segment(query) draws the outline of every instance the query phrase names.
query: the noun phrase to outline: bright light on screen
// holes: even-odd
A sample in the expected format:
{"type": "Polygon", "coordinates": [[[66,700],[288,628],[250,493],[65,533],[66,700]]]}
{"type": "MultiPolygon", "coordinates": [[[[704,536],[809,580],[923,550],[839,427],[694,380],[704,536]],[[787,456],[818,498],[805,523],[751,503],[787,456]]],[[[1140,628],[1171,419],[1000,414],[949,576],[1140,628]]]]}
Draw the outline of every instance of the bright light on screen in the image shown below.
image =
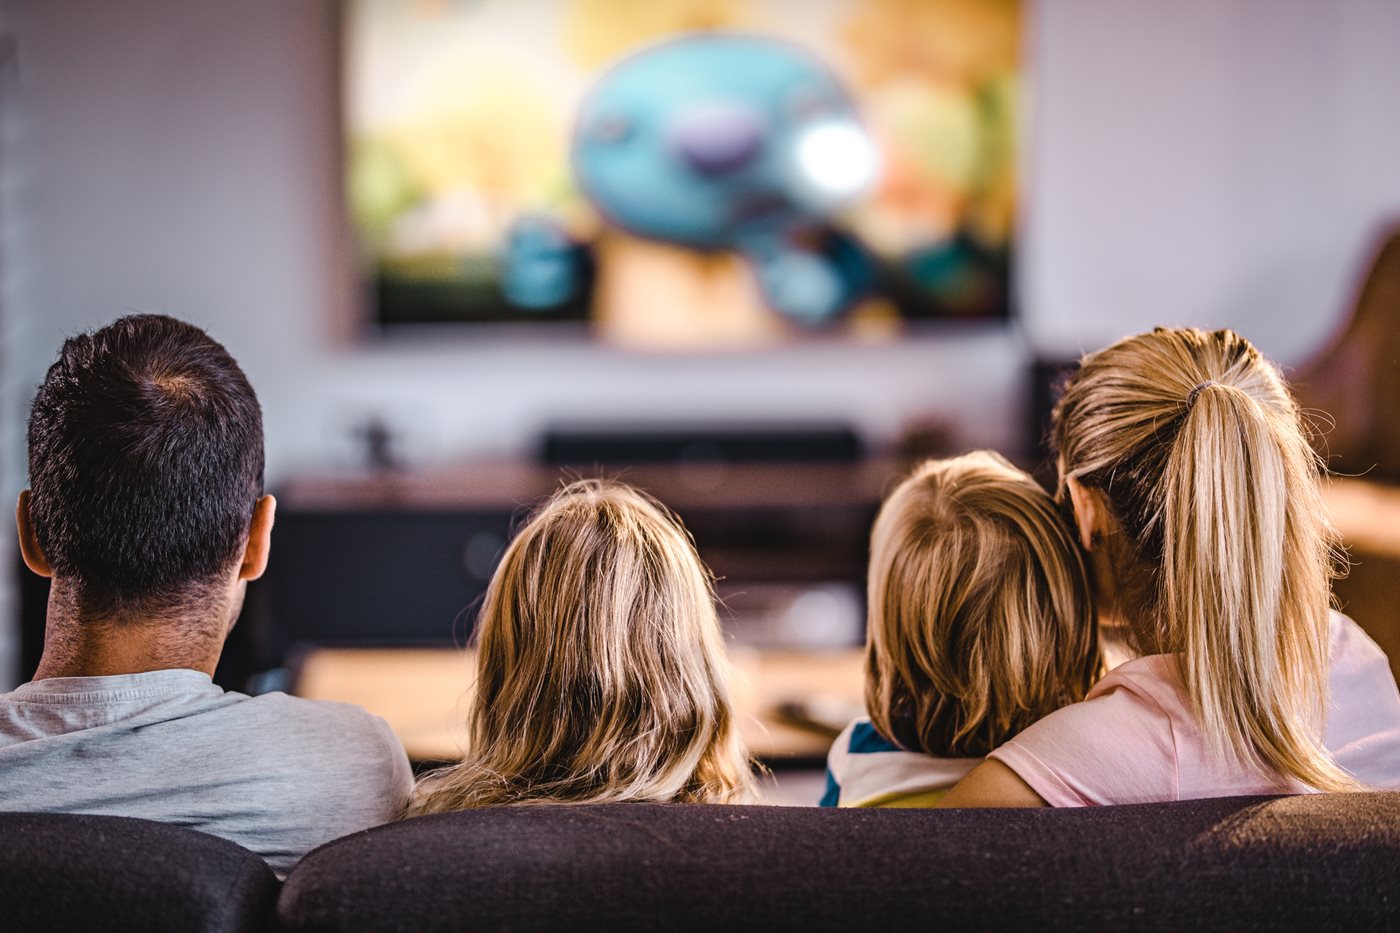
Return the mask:
{"type": "Polygon", "coordinates": [[[798,164],[807,181],[817,189],[834,197],[844,198],[861,192],[874,181],[877,175],[878,155],[865,133],[848,123],[835,122],[816,125],[797,140],[796,148],[798,164]]]}

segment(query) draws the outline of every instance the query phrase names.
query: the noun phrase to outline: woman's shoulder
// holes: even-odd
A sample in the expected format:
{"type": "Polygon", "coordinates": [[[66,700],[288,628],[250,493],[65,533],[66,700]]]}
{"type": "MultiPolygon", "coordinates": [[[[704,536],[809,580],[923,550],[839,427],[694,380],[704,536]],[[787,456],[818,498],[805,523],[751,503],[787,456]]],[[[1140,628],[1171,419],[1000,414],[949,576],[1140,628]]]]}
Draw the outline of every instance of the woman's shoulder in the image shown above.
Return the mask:
{"type": "Polygon", "coordinates": [[[1171,655],[1155,654],[1133,658],[1114,667],[1092,687],[1086,698],[1086,702],[1102,699],[1121,692],[1140,697],[1160,706],[1177,705],[1184,697],[1183,688],[1175,659],[1171,655]]]}
{"type": "Polygon", "coordinates": [[[1383,651],[1358,623],[1340,611],[1332,610],[1329,614],[1329,641],[1334,671],[1355,668],[1373,669],[1377,664],[1388,665],[1388,659],[1383,651]]]}
{"type": "Polygon", "coordinates": [[[1155,654],[1130,659],[1113,668],[1092,687],[1084,700],[1051,714],[1046,720],[1059,716],[1066,723],[1071,716],[1080,717],[1091,723],[1109,720],[1123,724],[1129,723],[1146,725],[1153,732],[1184,720],[1194,722],[1176,658],[1166,654],[1155,654]]]}
{"type": "MultiPolygon", "coordinates": [[[[1086,699],[1050,714],[992,753],[1052,805],[1063,806],[1167,800],[1211,795],[1277,792],[1264,776],[1232,757],[1221,759],[1206,748],[1172,655],[1152,655],[1131,660],[1111,670],[1090,692],[1086,699]]],[[[1326,744],[1340,763],[1366,783],[1400,787],[1400,696],[1386,656],[1354,621],[1335,611],[1329,619],[1332,661],[1326,744]]]]}
{"type": "Polygon", "coordinates": [[[1149,656],[1126,662],[1107,674],[1083,701],[1062,708],[1032,725],[990,754],[1009,767],[1052,806],[1076,806],[1178,799],[1178,735],[1186,725],[1182,718],[1189,716],[1173,662],[1167,656],[1149,656]]]}

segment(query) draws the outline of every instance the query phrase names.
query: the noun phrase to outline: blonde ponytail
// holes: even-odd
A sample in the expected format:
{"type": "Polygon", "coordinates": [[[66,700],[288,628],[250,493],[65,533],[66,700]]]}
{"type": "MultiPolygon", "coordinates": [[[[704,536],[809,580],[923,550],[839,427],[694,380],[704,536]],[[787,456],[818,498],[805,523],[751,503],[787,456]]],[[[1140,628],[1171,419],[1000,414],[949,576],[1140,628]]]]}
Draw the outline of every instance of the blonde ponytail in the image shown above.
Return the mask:
{"type": "Polygon", "coordinates": [[[1137,650],[1173,654],[1205,740],[1219,754],[1232,753],[1261,770],[1323,790],[1355,790],[1358,783],[1336,764],[1322,743],[1328,687],[1330,582],[1336,565],[1335,535],[1327,522],[1318,487],[1320,466],[1304,435],[1300,414],[1277,371],[1247,341],[1230,331],[1160,330],[1125,340],[1086,359],[1057,406],[1054,429],[1064,475],[1103,492],[1123,534],[1108,550],[1118,578],[1137,582],[1119,593],[1137,650]]]}

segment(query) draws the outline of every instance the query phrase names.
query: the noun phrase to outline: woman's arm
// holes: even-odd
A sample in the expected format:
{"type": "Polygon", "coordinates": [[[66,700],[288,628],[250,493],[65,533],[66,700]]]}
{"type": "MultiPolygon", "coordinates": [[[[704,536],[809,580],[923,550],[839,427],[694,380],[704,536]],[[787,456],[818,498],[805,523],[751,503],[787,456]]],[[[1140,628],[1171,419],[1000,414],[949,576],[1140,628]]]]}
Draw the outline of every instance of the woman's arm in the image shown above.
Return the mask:
{"type": "Polygon", "coordinates": [[[1016,772],[998,760],[987,759],[972,770],[941,799],[936,806],[942,808],[1040,807],[1049,806],[1016,772]]]}

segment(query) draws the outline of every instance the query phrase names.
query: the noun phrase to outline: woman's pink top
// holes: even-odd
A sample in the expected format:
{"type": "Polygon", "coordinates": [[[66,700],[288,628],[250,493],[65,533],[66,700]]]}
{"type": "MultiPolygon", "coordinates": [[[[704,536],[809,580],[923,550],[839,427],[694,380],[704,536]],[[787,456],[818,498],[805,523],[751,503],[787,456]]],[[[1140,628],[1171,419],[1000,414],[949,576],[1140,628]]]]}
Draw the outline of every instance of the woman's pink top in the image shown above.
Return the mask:
{"type": "MultiPolygon", "coordinates": [[[[1009,766],[1051,806],[1103,805],[1304,791],[1305,787],[1258,771],[1232,755],[1217,759],[1207,749],[1170,655],[1153,655],[1126,662],[1104,676],[1083,701],[1054,712],[1017,735],[989,755],[1009,766]]],[[[1331,694],[1324,742],[1339,764],[1369,786],[1400,789],[1400,696],[1385,654],[1351,619],[1335,611],[1331,617],[1331,694]]]]}

